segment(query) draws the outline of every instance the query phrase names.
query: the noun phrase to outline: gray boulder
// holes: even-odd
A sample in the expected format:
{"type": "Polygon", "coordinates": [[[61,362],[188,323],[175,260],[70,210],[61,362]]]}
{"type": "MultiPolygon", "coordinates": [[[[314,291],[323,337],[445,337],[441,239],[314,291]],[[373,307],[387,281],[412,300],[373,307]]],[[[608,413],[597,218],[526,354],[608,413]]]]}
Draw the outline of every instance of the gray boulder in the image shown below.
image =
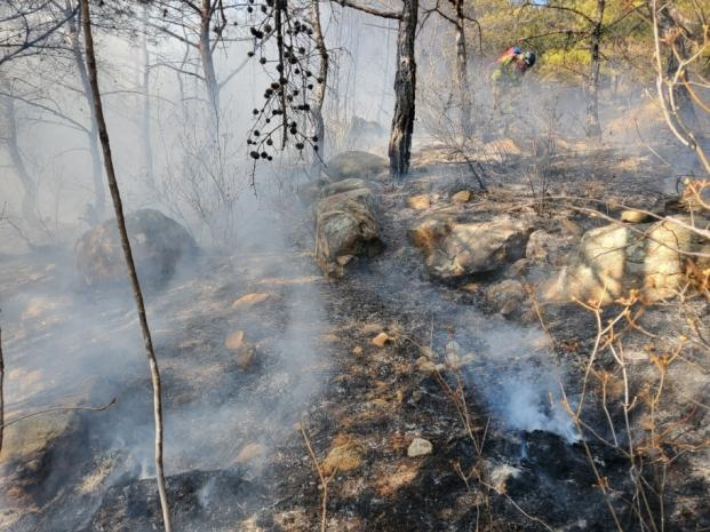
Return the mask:
{"type": "MultiPolygon", "coordinates": [[[[142,283],[149,286],[159,286],[171,278],[180,262],[196,255],[198,246],[188,232],[178,223],[154,209],[141,209],[126,216],[126,223],[134,259],[142,283]]],[[[87,286],[112,285],[126,281],[127,271],[116,220],[112,219],[103,223],[84,234],[74,245],[74,255],[76,266],[82,280],[87,286]]]]}
{"type": "Polygon", "coordinates": [[[530,231],[522,223],[509,218],[499,218],[488,222],[472,223],[458,223],[450,219],[430,216],[409,231],[410,240],[425,253],[427,267],[432,275],[441,279],[454,280],[476,274],[495,271],[525,256],[527,242],[530,231]]]}
{"type": "Polygon", "coordinates": [[[371,257],[381,252],[384,246],[379,236],[379,225],[375,215],[374,199],[369,188],[354,188],[338,192],[320,199],[315,206],[316,228],[316,260],[323,271],[328,275],[343,276],[344,268],[354,257],[361,256],[371,257]]]}
{"type": "Polygon", "coordinates": [[[630,225],[613,224],[587,231],[580,242],[579,247],[548,292],[548,296],[557,299],[573,299],[599,301],[606,304],[628,294],[632,290],[639,290],[649,302],[674,297],[684,282],[687,261],[692,259],[701,270],[710,266],[710,238],[704,237],[681,224],[689,224],[701,229],[708,227],[708,221],[699,217],[677,216],[659,222],[630,225]],[[688,253],[706,255],[691,257],[688,253]]]}
{"type": "Polygon", "coordinates": [[[389,167],[388,161],[381,157],[367,152],[359,151],[351,151],[338,154],[327,162],[323,170],[329,178],[334,181],[339,181],[351,178],[369,179],[377,176],[386,173],[389,167]]]}

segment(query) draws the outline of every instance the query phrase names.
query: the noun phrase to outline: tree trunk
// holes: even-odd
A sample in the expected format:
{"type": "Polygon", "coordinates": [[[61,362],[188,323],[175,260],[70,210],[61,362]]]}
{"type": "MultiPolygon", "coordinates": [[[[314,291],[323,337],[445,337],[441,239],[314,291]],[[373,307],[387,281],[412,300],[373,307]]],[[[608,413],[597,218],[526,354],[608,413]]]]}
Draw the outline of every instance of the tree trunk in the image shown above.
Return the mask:
{"type": "Polygon", "coordinates": [[[602,132],[599,119],[598,108],[598,97],[600,65],[600,45],[605,7],[605,0],[597,0],[597,9],[596,13],[595,24],[590,37],[590,70],[587,82],[587,103],[586,132],[588,137],[600,137],[602,132]]]}
{"type": "Polygon", "coordinates": [[[389,144],[390,173],[391,177],[402,177],[407,175],[409,168],[415,116],[416,74],[415,49],[415,43],[418,14],[418,0],[404,0],[404,6],[399,20],[397,50],[397,68],[394,87],[396,101],[389,144]]]}
{"type": "Polygon", "coordinates": [[[320,168],[325,157],[325,130],[323,116],[323,110],[327,87],[329,63],[329,57],[325,42],[321,24],[319,4],[320,0],[311,0],[311,24],[313,28],[316,48],[319,56],[319,83],[315,86],[314,102],[311,113],[314,125],[315,133],[317,140],[314,144],[317,148],[317,152],[314,157],[313,169],[315,174],[319,173],[320,168]]]}
{"type": "Polygon", "coordinates": [[[99,146],[99,136],[93,96],[87,71],[81,48],[79,31],[76,21],[72,15],[75,11],[71,0],[66,0],[65,7],[68,20],[69,39],[84,97],[90,111],[90,126],[88,134],[89,147],[92,160],[92,178],[94,186],[95,198],[90,221],[92,225],[98,223],[104,218],[105,208],[105,192],[102,171],[102,163],[99,146]]]}
{"type": "Polygon", "coordinates": [[[15,108],[15,102],[13,98],[9,96],[3,96],[2,99],[4,112],[6,119],[6,137],[5,141],[10,158],[24,191],[21,207],[23,218],[32,225],[38,227],[40,222],[37,212],[37,187],[36,183],[29,173],[25,165],[19,146],[17,128],[17,120],[15,108]]]}
{"type": "Polygon", "coordinates": [[[141,40],[142,54],[142,89],[143,111],[141,127],[144,164],[145,172],[148,183],[151,187],[155,184],[154,174],[151,119],[150,76],[150,56],[147,39],[149,11],[149,4],[144,4],[142,15],[143,23],[143,32],[141,40]]]}
{"type": "Polygon", "coordinates": [[[154,350],[142,293],[129,241],[120,194],[114,168],[108,131],[104,117],[99,87],[90,16],[89,0],[80,0],[82,22],[84,33],[87,65],[97,124],[103,151],[105,167],[125,259],[132,287],[150,370],[153,392],[153,400],[155,427],[155,457],[156,473],[165,531],[171,532],[171,523],[165,481],[163,462],[163,431],[162,392],[159,368],[154,350]]]}
{"type": "Polygon", "coordinates": [[[220,105],[220,91],[216,76],[212,50],[212,44],[210,36],[210,26],[212,18],[212,0],[202,0],[199,40],[199,50],[206,87],[211,116],[215,127],[215,134],[219,129],[220,105]]]}
{"type": "Polygon", "coordinates": [[[0,458],[2,455],[4,433],[4,367],[4,357],[2,349],[2,330],[0,326],[0,458]]]}
{"type": "Polygon", "coordinates": [[[466,44],[463,8],[463,0],[456,0],[456,62],[457,82],[459,94],[460,106],[460,116],[462,131],[465,137],[470,137],[473,133],[471,96],[471,91],[468,73],[468,53],[466,44]]]}

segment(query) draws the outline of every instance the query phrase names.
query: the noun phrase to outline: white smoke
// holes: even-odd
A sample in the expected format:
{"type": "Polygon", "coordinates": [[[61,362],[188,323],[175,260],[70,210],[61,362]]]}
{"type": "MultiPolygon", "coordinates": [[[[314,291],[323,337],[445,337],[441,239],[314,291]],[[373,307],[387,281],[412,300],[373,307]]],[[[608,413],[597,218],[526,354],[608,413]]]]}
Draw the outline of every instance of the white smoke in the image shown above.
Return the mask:
{"type": "Polygon", "coordinates": [[[564,384],[564,371],[558,364],[549,348],[547,339],[540,329],[516,326],[495,318],[486,321],[487,327],[478,335],[485,345],[482,363],[468,373],[470,378],[484,397],[490,409],[500,419],[507,429],[528,432],[540,430],[557,434],[571,443],[580,439],[574,424],[563,403],[561,388],[564,384]]]}

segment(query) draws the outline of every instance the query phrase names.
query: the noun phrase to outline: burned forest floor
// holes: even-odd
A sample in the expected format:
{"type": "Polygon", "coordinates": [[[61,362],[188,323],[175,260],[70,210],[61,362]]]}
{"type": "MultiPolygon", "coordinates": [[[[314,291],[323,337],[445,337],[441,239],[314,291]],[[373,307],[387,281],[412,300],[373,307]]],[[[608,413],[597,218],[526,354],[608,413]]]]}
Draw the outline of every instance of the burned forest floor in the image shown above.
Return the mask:
{"type": "MultiPolygon", "coordinates": [[[[163,287],[145,294],[163,378],[168,486],[175,530],[236,532],[377,531],[657,531],[710,529],[708,427],[710,354],[703,342],[703,323],[710,322],[708,300],[691,292],[651,303],[623,300],[603,307],[545,296],[586,232],[618,220],[629,207],[660,213],[674,200],[675,182],[644,149],[623,154],[601,145],[543,155],[502,144],[486,165],[444,156],[440,146],[421,146],[415,155],[412,176],[400,182],[381,177],[370,178],[384,250],[378,256],[355,258],[338,278],[324,276],[314,261],[314,221],[292,190],[261,209],[266,219],[288,218],[287,229],[254,230],[250,243],[231,253],[204,252],[163,287]],[[459,223],[488,222],[506,216],[526,225],[529,238],[525,257],[481,274],[442,280],[433,275],[411,239],[412,226],[431,216],[444,216],[459,223]],[[611,333],[597,334],[611,320],[620,325],[611,333]],[[486,180],[489,189],[481,191],[471,169],[486,180]]],[[[0,266],[3,348],[5,356],[5,440],[1,458],[0,529],[16,532],[142,532],[161,528],[152,456],[153,427],[150,382],[135,313],[127,289],[91,290],[78,285],[70,252],[3,254],[0,266]]]]}

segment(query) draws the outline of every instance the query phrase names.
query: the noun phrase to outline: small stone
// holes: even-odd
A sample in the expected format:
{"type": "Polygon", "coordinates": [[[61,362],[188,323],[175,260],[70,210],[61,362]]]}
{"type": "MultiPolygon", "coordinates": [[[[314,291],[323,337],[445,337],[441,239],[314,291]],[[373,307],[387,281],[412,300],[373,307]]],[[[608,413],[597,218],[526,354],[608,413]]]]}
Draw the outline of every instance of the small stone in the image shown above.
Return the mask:
{"type": "Polygon", "coordinates": [[[425,356],[421,356],[416,360],[415,364],[418,371],[427,375],[431,374],[436,370],[436,366],[430,359],[425,356]]]}
{"type": "Polygon", "coordinates": [[[455,203],[460,203],[458,204],[466,203],[470,201],[472,197],[472,192],[467,190],[463,190],[454,194],[451,199],[455,203]]]}
{"type": "Polygon", "coordinates": [[[407,203],[410,208],[417,210],[425,210],[431,207],[431,201],[429,195],[416,195],[408,198],[407,203]]]}
{"type": "Polygon", "coordinates": [[[383,347],[387,344],[391,342],[391,339],[387,333],[383,332],[381,332],[375,337],[371,340],[371,343],[379,347],[383,347]]]}
{"type": "Polygon", "coordinates": [[[237,299],[232,305],[232,309],[241,309],[248,308],[262,304],[271,299],[271,295],[267,293],[252,293],[243,296],[237,299]]]}
{"type": "Polygon", "coordinates": [[[239,330],[234,332],[227,336],[225,340],[225,346],[228,350],[235,351],[240,350],[244,345],[245,334],[243,330],[239,330]]]}
{"type": "Polygon", "coordinates": [[[344,266],[346,265],[354,259],[354,255],[341,255],[343,256],[338,256],[336,259],[337,264],[340,266],[344,266]]]}
{"type": "Polygon", "coordinates": [[[470,282],[462,286],[461,289],[470,293],[476,293],[480,291],[481,287],[482,286],[478,283],[474,282],[470,282]]]}
{"type": "Polygon", "coordinates": [[[240,370],[245,370],[250,368],[253,364],[256,358],[256,350],[251,346],[245,345],[238,351],[236,360],[237,366],[240,370]]]}
{"type": "Polygon", "coordinates": [[[425,439],[421,438],[414,438],[414,439],[408,448],[407,453],[408,457],[417,457],[431,454],[433,451],[433,446],[431,442],[425,439]]]}
{"type": "Polygon", "coordinates": [[[627,223],[636,224],[643,223],[649,220],[649,216],[645,213],[640,211],[629,209],[621,212],[621,221],[627,223]]]}
{"type": "Polygon", "coordinates": [[[262,460],[265,454],[266,450],[264,446],[258,443],[251,443],[243,447],[237,456],[235,461],[239,464],[254,463],[262,460]]]}
{"type": "Polygon", "coordinates": [[[363,353],[363,348],[360,346],[355,346],[352,351],[353,355],[358,356],[362,355],[363,353]]]}
{"type": "Polygon", "coordinates": [[[329,334],[325,334],[320,336],[320,342],[324,344],[333,344],[338,342],[340,338],[336,335],[331,333],[329,334]]]}

